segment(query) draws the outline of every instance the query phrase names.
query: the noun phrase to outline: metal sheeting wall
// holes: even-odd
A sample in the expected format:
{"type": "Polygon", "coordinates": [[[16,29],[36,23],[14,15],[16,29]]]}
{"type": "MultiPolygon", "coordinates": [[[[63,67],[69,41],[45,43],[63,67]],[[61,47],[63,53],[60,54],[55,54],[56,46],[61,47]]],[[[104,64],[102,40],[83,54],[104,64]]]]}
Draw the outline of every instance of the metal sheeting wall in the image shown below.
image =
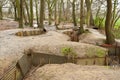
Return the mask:
{"type": "MultiPolygon", "coordinates": [[[[62,56],[52,55],[39,53],[34,53],[32,56],[32,62],[33,66],[35,66],[47,64],[59,64],[66,63],[67,62],[67,58],[62,56]]],[[[71,62],[73,61],[68,61],[71,62]]]]}
{"type": "Polygon", "coordinates": [[[32,65],[31,65],[30,61],[30,57],[26,55],[23,55],[25,56],[21,56],[23,57],[16,63],[12,65],[11,66],[5,73],[6,74],[2,74],[4,75],[0,78],[0,80],[22,80],[23,78],[30,69],[32,65]]]}
{"type": "Polygon", "coordinates": [[[119,65],[120,63],[120,46],[115,45],[117,46],[111,47],[110,46],[109,50],[108,54],[110,58],[110,62],[109,60],[110,64],[108,65],[112,65],[110,66],[115,65],[119,65]]]}
{"type": "Polygon", "coordinates": [[[0,79],[1,80],[22,80],[26,74],[30,70],[32,66],[42,66],[46,64],[59,64],[71,62],[71,63],[73,62],[77,64],[86,65],[96,65],[94,64],[99,65],[104,65],[105,61],[106,61],[105,58],[90,58],[92,59],[87,58],[81,59],[82,58],[78,59],[75,59],[74,61],[71,59],[68,60],[67,57],[54,55],[40,53],[32,52],[31,54],[27,55],[23,55],[21,59],[19,60],[18,61],[18,62],[11,66],[12,67],[8,69],[5,73],[0,79]]]}

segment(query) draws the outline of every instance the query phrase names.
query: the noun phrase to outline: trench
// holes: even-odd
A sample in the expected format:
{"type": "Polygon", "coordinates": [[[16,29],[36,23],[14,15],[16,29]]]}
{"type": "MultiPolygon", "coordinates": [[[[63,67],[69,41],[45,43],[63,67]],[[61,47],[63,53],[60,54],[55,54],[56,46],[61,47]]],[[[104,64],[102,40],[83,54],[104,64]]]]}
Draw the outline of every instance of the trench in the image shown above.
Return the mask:
{"type": "MultiPolygon", "coordinates": [[[[7,70],[0,78],[0,80],[23,80],[25,77],[29,72],[32,68],[34,65],[34,67],[38,67],[39,65],[39,67],[43,66],[47,64],[57,64],[70,63],[74,63],[80,65],[95,65],[106,66],[106,65],[108,66],[110,62],[110,58],[109,56],[101,57],[94,57],[88,58],[90,57],[85,57],[83,58],[79,57],[72,59],[74,58],[68,58],[70,59],[66,58],[68,57],[55,55],[43,53],[37,52],[29,51],[24,53],[27,53],[25,54],[16,62],[11,65],[7,70]]],[[[113,56],[117,56],[115,58],[117,59],[118,57],[119,61],[120,64],[120,47],[112,47],[110,48],[109,49],[109,55],[113,57],[113,56]]],[[[30,31],[29,33],[25,32],[19,32],[18,31],[17,36],[25,36],[38,35],[42,34],[39,31],[35,32],[30,31]]],[[[112,64],[114,64],[113,62],[112,64]]]]}
{"type": "Polygon", "coordinates": [[[11,67],[9,67],[9,69],[1,76],[0,80],[23,80],[27,73],[29,73],[29,72],[33,66],[36,67],[40,66],[38,67],[40,67],[46,64],[58,64],[69,63],[73,63],[81,65],[106,65],[108,64],[107,60],[108,62],[108,58],[107,57],[103,57],[99,58],[98,57],[90,58],[79,58],[79,57],[74,59],[70,58],[68,59],[67,57],[63,56],[54,55],[42,53],[29,51],[21,57],[17,62],[11,65],[11,67]]]}

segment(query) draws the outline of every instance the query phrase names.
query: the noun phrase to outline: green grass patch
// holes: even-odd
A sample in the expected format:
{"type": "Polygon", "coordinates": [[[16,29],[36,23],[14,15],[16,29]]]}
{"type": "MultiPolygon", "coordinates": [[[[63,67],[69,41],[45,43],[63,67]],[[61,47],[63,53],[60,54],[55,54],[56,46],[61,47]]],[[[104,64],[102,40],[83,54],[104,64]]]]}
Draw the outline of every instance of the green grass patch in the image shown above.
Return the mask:
{"type": "Polygon", "coordinates": [[[94,20],[94,22],[95,26],[101,29],[104,28],[105,24],[105,19],[104,18],[96,17],[94,20]]]}
{"type": "Polygon", "coordinates": [[[120,20],[119,18],[114,27],[115,29],[119,29],[120,27],[120,20]]]}
{"type": "Polygon", "coordinates": [[[101,48],[88,48],[86,51],[87,54],[85,55],[88,57],[105,57],[106,55],[106,50],[105,50],[101,48]]]}
{"type": "MultiPolygon", "coordinates": [[[[104,28],[105,26],[105,18],[103,21],[102,18],[98,18],[100,17],[94,19],[94,23],[96,27],[104,28]]],[[[119,18],[114,27],[115,29],[119,29],[120,27],[120,20],[119,18]]]]}
{"type": "Polygon", "coordinates": [[[73,48],[66,46],[65,48],[64,46],[61,50],[61,52],[64,56],[71,57],[76,57],[77,55],[75,51],[74,52],[73,48]]]}
{"type": "Polygon", "coordinates": [[[116,29],[115,28],[114,33],[115,38],[120,39],[120,29],[116,29]]]}

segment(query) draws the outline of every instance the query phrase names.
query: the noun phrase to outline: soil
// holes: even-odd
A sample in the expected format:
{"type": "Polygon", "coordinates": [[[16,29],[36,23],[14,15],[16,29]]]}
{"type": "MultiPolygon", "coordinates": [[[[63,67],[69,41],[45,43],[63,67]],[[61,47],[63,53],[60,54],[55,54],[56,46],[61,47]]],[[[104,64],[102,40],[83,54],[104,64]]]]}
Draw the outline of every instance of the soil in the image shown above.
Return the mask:
{"type": "Polygon", "coordinates": [[[120,75],[119,77],[120,73],[120,69],[111,69],[110,67],[100,66],[84,66],[68,63],[66,64],[49,64],[39,68],[34,71],[32,71],[26,76],[24,80],[120,80],[120,75]]]}
{"type": "Polygon", "coordinates": [[[84,43],[96,45],[100,45],[105,43],[105,36],[98,31],[97,30],[88,28],[89,32],[83,34],[79,36],[79,42],[84,43]]]}
{"type": "MultiPolygon", "coordinates": [[[[66,35],[62,33],[64,31],[49,31],[45,34],[36,36],[22,37],[15,36],[15,33],[19,31],[27,30],[31,30],[29,29],[16,29],[18,24],[16,22],[12,21],[11,20],[9,25],[9,21],[0,21],[0,54],[0,76],[4,73],[9,66],[18,60],[23,56],[24,52],[25,51],[29,49],[33,49],[33,51],[38,51],[42,53],[46,53],[51,54],[51,53],[56,55],[60,55],[64,56],[61,53],[61,48],[64,47],[69,46],[73,48],[79,56],[84,57],[87,52],[86,53],[87,49],[91,48],[99,48],[103,50],[107,50],[106,49],[93,45],[84,43],[82,42],[74,42],[68,41],[69,39],[70,38],[66,35]],[[10,29],[8,29],[8,27],[13,27],[10,29]]],[[[73,74],[71,73],[70,75],[68,69],[71,68],[73,69],[74,67],[77,68],[75,71],[79,71],[78,72],[80,75],[79,70],[80,72],[79,68],[81,68],[81,67],[72,64],[71,67],[68,67],[69,65],[65,64],[67,67],[63,68],[63,72],[65,72],[61,74],[64,74],[66,72],[66,75],[67,77],[62,77],[65,78],[64,80],[80,80],[79,78],[73,79],[70,76],[73,74]],[[68,72],[67,73],[66,70],[67,69],[68,72]],[[68,76],[67,75],[68,73],[68,76]]],[[[119,80],[118,76],[119,77],[117,72],[114,72],[113,70],[107,70],[104,72],[108,73],[110,72],[111,75],[112,71],[113,71],[114,74],[115,75],[110,77],[114,77],[111,80],[115,77],[116,78],[117,76],[117,79],[115,80],[119,80]],[[106,71],[110,71],[108,72],[106,71]]],[[[62,69],[62,68],[64,64],[63,65],[58,65],[57,67],[53,67],[52,69],[52,65],[48,65],[48,67],[50,66],[49,70],[58,68],[62,69]]],[[[100,69],[97,67],[91,67],[91,70],[95,68],[97,68],[95,69],[100,72],[98,72],[99,73],[102,75],[102,70],[104,69],[100,69]]],[[[91,76],[91,71],[88,70],[88,72],[84,74],[85,73],[81,72],[83,75],[87,75],[90,74],[91,76]]],[[[110,76],[106,76],[109,77],[105,79],[99,79],[102,80],[108,80],[110,76]]],[[[62,79],[57,78],[59,79],[51,79],[54,80],[62,80],[62,79]]],[[[85,79],[86,80],[90,80],[88,79],[92,77],[88,77],[85,79]]],[[[86,70],[85,65],[82,69],[86,70]]],[[[78,76],[77,75],[73,77],[73,78],[78,76]]],[[[47,79],[41,79],[44,80],[49,80],[47,79]]],[[[42,66],[43,70],[45,69],[42,66]]],[[[74,72],[75,75],[76,73],[77,72],[74,72]]],[[[93,37],[92,35],[90,38],[93,37]]],[[[96,71],[96,73],[93,74],[97,74],[97,73],[96,71]]],[[[34,79],[36,80],[40,79],[38,78],[39,79],[34,79]]],[[[85,78],[81,79],[83,80],[85,80],[83,79],[85,78]]],[[[60,74],[55,74],[58,75],[60,74]]],[[[60,77],[62,78],[61,75],[60,77]]],[[[31,80],[33,80],[32,78],[31,80]]],[[[84,39],[85,41],[85,38],[84,39]]]]}
{"type": "Polygon", "coordinates": [[[18,28],[18,22],[11,20],[0,20],[0,31],[3,30],[14,29],[18,28]]]}
{"type": "MultiPolygon", "coordinates": [[[[99,48],[104,50],[106,49],[100,48],[100,47],[88,44],[73,42],[68,41],[69,39],[69,37],[68,36],[55,31],[50,31],[45,34],[37,36],[21,37],[15,36],[15,33],[24,29],[10,29],[12,30],[8,30],[0,31],[0,71],[1,69],[0,74],[2,74],[4,72],[9,65],[18,60],[19,60],[24,53],[24,51],[30,49],[30,48],[34,51],[38,51],[42,53],[53,54],[58,55],[62,55],[61,52],[61,48],[68,46],[73,48],[76,52],[77,55],[81,57],[84,57],[87,52],[85,51],[88,49],[92,47],[95,48],[99,48]]],[[[93,52],[95,53],[94,49],[93,52]]],[[[28,30],[27,28],[26,30],[28,30]]]]}

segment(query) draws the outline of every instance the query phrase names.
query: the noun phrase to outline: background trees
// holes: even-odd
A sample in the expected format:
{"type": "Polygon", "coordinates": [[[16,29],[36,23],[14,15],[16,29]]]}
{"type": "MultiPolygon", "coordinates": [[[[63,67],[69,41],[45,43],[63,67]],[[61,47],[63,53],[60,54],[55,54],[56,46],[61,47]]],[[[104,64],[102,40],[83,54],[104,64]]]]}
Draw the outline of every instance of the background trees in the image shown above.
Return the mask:
{"type": "Polygon", "coordinates": [[[8,2],[8,0],[0,0],[0,20],[4,19],[3,18],[3,11],[2,10],[3,6],[7,4],[8,2]]]}
{"type": "Polygon", "coordinates": [[[114,41],[114,36],[118,38],[119,38],[118,33],[119,35],[120,21],[120,1],[118,0],[109,0],[112,2],[106,3],[109,1],[101,0],[43,0],[23,0],[25,1],[19,0],[0,0],[0,19],[6,18],[7,17],[6,14],[9,15],[10,18],[12,18],[20,23],[19,26],[21,28],[25,26],[23,25],[27,25],[31,27],[32,27],[36,22],[39,27],[43,28],[43,21],[46,20],[49,22],[49,25],[54,25],[52,24],[53,22],[56,26],[62,23],[69,23],[67,22],[73,23],[74,26],[80,27],[79,30],[80,33],[84,32],[83,24],[86,24],[88,28],[92,26],[101,30],[101,29],[107,32],[106,33],[108,44],[109,43],[113,43],[114,41]],[[110,42],[108,39],[111,39],[110,42]],[[114,34],[112,33],[114,30],[114,34]]]}

